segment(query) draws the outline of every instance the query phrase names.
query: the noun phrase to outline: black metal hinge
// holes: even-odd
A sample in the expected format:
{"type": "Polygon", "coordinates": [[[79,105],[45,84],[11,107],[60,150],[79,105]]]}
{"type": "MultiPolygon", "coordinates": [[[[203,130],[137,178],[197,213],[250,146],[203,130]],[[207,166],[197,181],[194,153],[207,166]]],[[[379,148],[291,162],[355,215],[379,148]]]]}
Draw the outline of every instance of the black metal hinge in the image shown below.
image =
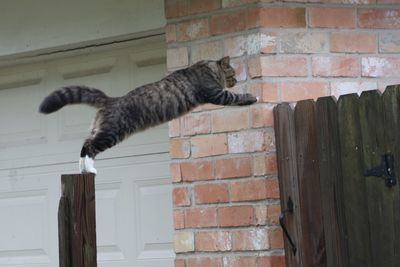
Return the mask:
{"type": "Polygon", "coordinates": [[[385,183],[387,187],[391,187],[397,184],[397,182],[394,171],[394,158],[393,154],[387,153],[389,154],[384,154],[382,157],[382,161],[381,165],[368,170],[364,173],[364,176],[372,176],[381,177],[385,179],[385,183]]]}

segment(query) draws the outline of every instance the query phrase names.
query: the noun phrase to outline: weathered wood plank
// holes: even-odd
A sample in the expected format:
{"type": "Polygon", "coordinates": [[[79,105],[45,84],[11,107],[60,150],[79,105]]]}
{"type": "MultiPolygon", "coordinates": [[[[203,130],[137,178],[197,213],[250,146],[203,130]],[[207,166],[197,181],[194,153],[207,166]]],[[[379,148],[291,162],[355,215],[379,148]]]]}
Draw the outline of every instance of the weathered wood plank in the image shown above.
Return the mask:
{"type": "Polygon", "coordinates": [[[59,247],[59,267],[68,267],[72,266],[71,263],[72,256],[71,253],[71,244],[70,239],[71,241],[70,224],[70,216],[69,218],[70,211],[69,202],[66,197],[62,196],[60,199],[58,211],[58,225],[59,247]]]}
{"type": "Polygon", "coordinates": [[[346,222],[345,223],[345,229],[348,247],[349,263],[350,266],[361,266],[365,267],[372,266],[371,257],[371,247],[369,235],[369,224],[368,211],[366,197],[366,186],[363,168],[362,144],[359,111],[359,100],[356,94],[341,96],[338,102],[338,114],[341,162],[343,182],[343,198],[345,205],[344,210],[346,222]]]}
{"type": "Polygon", "coordinates": [[[345,223],[344,210],[342,177],[340,155],[339,132],[338,123],[337,104],[333,97],[319,98],[316,105],[319,159],[321,194],[321,200],[325,237],[327,260],[327,267],[348,267],[347,244],[345,238],[346,235],[344,227],[345,223]]]}
{"type": "Polygon", "coordinates": [[[59,222],[60,227],[59,231],[69,231],[69,235],[59,232],[59,236],[65,237],[69,236],[69,240],[59,241],[66,250],[62,252],[60,246],[60,261],[69,257],[70,264],[64,263],[59,266],[78,267],[97,267],[97,261],[95,207],[95,195],[94,174],[79,174],[75,175],[62,175],[61,181],[62,183],[62,195],[60,203],[59,222]]]}
{"type": "Polygon", "coordinates": [[[326,255],[321,205],[320,184],[318,157],[318,148],[316,126],[315,101],[310,100],[298,102],[295,109],[295,132],[297,160],[297,167],[299,190],[302,236],[303,237],[301,251],[302,249],[302,262],[303,266],[327,266],[326,255]]]}
{"type": "Polygon", "coordinates": [[[394,156],[394,170],[397,180],[397,184],[393,187],[387,190],[389,200],[392,205],[393,219],[392,223],[394,227],[394,232],[392,238],[393,250],[393,258],[394,266],[400,266],[400,214],[400,186],[399,182],[400,174],[400,105],[400,85],[387,87],[382,97],[383,104],[385,143],[385,149],[386,153],[392,153],[394,156]]]}
{"type": "MultiPolygon", "coordinates": [[[[289,233],[295,244],[298,248],[301,247],[301,243],[300,214],[298,188],[297,175],[295,139],[294,118],[293,110],[291,108],[287,103],[277,105],[274,109],[274,115],[275,135],[277,151],[278,171],[279,184],[280,188],[281,209],[284,210],[288,209],[288,199],[291,198],[294,205],[293,213],[286,213],[285,222],[289,233]]],[[[287,239],[284,237],[286,267],[301,267],[300,254],[297,248],[297,253],[294,253],[287,239]]]]}

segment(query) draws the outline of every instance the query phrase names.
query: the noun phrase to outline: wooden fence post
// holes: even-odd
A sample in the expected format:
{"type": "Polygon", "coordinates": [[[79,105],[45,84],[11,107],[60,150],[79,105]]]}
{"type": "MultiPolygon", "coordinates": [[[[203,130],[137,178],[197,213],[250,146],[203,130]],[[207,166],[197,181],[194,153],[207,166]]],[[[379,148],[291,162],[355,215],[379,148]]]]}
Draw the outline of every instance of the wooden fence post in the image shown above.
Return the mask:
{"type": "Polygon", "coordinates": [[[72,175],[62,175],[61,179],[62,187],[62,195],[60,200],[58,213],[59,235],[59,267],[97,267],[96,234],[95,199],[95,187],[94,180],[95,176],[92,174],[74,174],[72,175]]]}

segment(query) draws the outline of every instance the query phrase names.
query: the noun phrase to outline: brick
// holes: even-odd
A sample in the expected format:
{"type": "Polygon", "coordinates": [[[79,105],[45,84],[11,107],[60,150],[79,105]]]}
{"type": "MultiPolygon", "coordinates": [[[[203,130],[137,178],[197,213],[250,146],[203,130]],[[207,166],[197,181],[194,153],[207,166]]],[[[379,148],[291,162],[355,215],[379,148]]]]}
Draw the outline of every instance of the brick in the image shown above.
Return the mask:
{"type": "Polygon", "coordinates": [[[269,243],[268,231],[264,228],[259,228],[255,229],[249,229],[232,232],[233,251],[243,251],[252,250],[250,251],[259,250],[267,250],[270,248],[269,243]]]}
{"type": "Polygon", "coordinates": [[[264,142],[264,137],[262,132],[260,131],[243,131],[239,132],[233,133],[228,134],[228,143],[229,153],[244,153],[262,151],[265,149],[264,142]]]}
{"type": "Polygon", "coordinates": [[[181,206],[190,206],[191,204],[190,196],[189,193],[188,188],[181,187],[177,188],[178,187],[174,188],[172,193],[173,203],[174,207],[181,206]]]}
{"type": "Polygon", "coordinates": [[[170,157],[174,159],[181,158],[188,158],[190,154],[190,144],[189,139],[181,138],[173,138],[175,139],[170,139],[170,157]]]}
{"type": "Polygon", "coordinates": [[[200,13],[207,12],[219,9],[221,8],[221,0],[187,0],[189,3],[189,14],[195,14],[200,13]]]}
{"type": "Polygon", "coordinates": [[[377,0],[377,3],[382,4],[396,4],[400,3],[400,0],[377,0]]]}
{"type": "Polygon", "coordinates": [[[250,77],[253,78],[260,77],[262,76],[262,72],[261,63],[260,57],[253,57],[248,60],[248,72],[250,77]]]}
{"type": "Polygon", "coordinates": [[[193,20],[184,22],[178,24],[176,28],[177,32],[177,40],[180,41],[189,41],[207,37],[210,35],[208,19],[197,19],[193,20]]]}
{"type": "Polygon", "coordinates": [[[226,154],[227,152],[227,146],[226,135],[224,134],[216,134],[214,135],[195,136],[191,138],[191,147],[192,157],[198,158],[201,157],[212,156],[226,154]]]}
{"type": "Polygon", "coordinates": [[[266,156],[266,174],[269,175],[275,175],[277,172],[277,159],[275,154],[271,154],[266,156]]]}
{"type": "Polygon", "coordinates": [[[174,267],[185,267],[185,260],[183,259],[175,259],[174,262],[174,267]]]}
{"type": "Polygon", "coordinates": [[[281,255],[276,255],[271,256],[260,256],[258,260],[259,264],[258,267],[285,267],[285,257],[281,255]]]}
{"type": "Polygon", "coordinates": [[[266,163],[264,154],[259,156],[254,156],[253,161],[253,175],[256,176],[261,176],[266,174],[266,163]]]}
{"type": "Polygon", "coordinates": [[[174,183],[178,183],[182,181],[182,178],[180,166],[178,163],[170,163],[170,172],[173,184],[174,183]]]}
{"type": "Polygon", "coordinates": [[[221,58],[223,53],[222,48],[222,41],[213,41],[209,42],[203,43],[196,45],[194,45],[191,50],[191,53],[192,63],[195,63],[201,60],[215,60],[221,58]]]}
{"type": "Polygon", "coordinates": [[[247,48],[247,36],[240,35],[242,36],[236,36],[232,37],[224,38],[223,42],[224,48],[224,54],[225,56],[236,57],[242,56],[246,54],[248,49],[247,48]]]}
{"type": "Polygon", "coordinates": [[[173,213],[173,219],[174,229],[176,230],[185,228],[184,218],[184,214],[183,210],[174,210],[173,213]]]}
{"type": "Polygon", "coordinates": [[[176,137],[180,136],[180,118],[169,121],[168,125],[169,129],[169,137],[176,137]]]}
{"type": "Polygon", "coordinates": [[[167,65],[168,69],[178,68],[187,67],[189,63],[188,50],[186,47],[182,47],[178,48],[171,48],[167,49],[167,65]]]}
{"type": "Polygon", "coordinates": [[[263,179],[250,179],[252,180],[235,182],[230,185],[230,197],[231,201],[246,201],[261,200],[266,198],[266,191],[265,180],[263,179]]]}
{"type": "Polygon", "coordinates": [[[269,198],[279,199],[280,196],[279,191],[279,183],[277,178],[273,178],[271,179],[267,179],[265,183],[266,183],[266,197],[269,198]]]}
{"type": "Polygon", "coordinates": [[[400,57],[363,57],[361,61],[362,67],[362,77],[396,77],[400,76],[400,57]]]}
{"type": "Polygon", "coordinates": [[[229,13],[218,15],[212,16],[210,20],[210,30],[212,35],[216,35],[226,33],[234,32],[238,32],[246,29],[246,24],[245,20],[246,16],[245,11],[238,11],[240,12],[229,13]]]}
{"type": "Polygon", "coordinates": [[[312,72],[314,77],[357,77],[360,73],[358,60],[356,57],[348,56],[313,56],[312,59],[312,72]]]}
{"type": "Polygon", "coordinates": [[[182,117],[182,134],[186,136],[187,135],[207,134],[211,132],[211,123],[210,114],[206,113],[196,114],[191,113],[186,115],[182,117]]]}
{"type": "Polygon", "coordinates": [[[306,26],[305,8],[298,7],[300,8],[280,7],[274,7],[272,8],[262,8],[260,12],[260,22],[261,26],[265,27],[274,28],[300,28],[306,26]]]}
{"type": "Polygon", "coordinates": [[[211,161],[201,160],[197,160],[195,161],[185,162],[181,163],[181,170],[182,178],[185,182],[186,181],[209,180],[214,178],[213,165],[211,161]]]}
{"type": "Polygon", "coordinates": [[[249,75],[252,77],[264,76],[271,77],[283,77],[287,76],[292,77],[298,77],[307,76],[308,72],[307,71],[307,61],[305,57],[301,56],[283,55],[284,56],[278,55],[280,56],[265,56],[260,58],[260,70],[259,68],[260,73],[257,73],[258,70],[256,68],[255,70],[249,69],[249,75]]]}
{"type": "Polygon", "coordinates": [[[310,27],[327,28],[355,28],[356,24],[356,10],[352,8],[328,8],[322,7],[323,8],[316,7],[314,8],[310,8],[309,12],[310,20],[310,27]]]}
{"type": "Polygon", "coordinates": [[[277,229],[269,230],[268,237],[269,235],[269,240],[270,248],[273,249],[283,248],[284,247],[283,234],[281,229],[279,228],[275,228],[277,229]]]}
{"type": "MultiPolygon", "coordinates": [[[[265,146],[265,151],[268,152],[274,152],[276,149],[275,139],[275,135],[273,131],[271,129],[270,131],[266,131],[264,134],[265,146]]],[[[268,172],[272,171],[269,168],[268,172]]],[[[268,165],[269,167],[272,165],[268,165]]],[[[267,167],[266,170],[267,172],[267,167]]]]}
{"type": "Polygon", "coordinates": [[[208,252],[223,251],[230,251],[232,248],[231,236],[230,232],[226,231],[218,231],[216,232],[200,232],[196,233],[195,238],[195,245],[196,251],[208,252]]]}
{"type": "Polygon", "coordinates": [[[165,4],[165,15],[167,19],[186,16],[188,15],[188,1],[186,0],[169,0],[164,2],[165,4]]]}
{"type": "Polygon", "coordinates": [[[379,40],[379,51],[383,53],[400,53],[400,32],[382,32],[384,33],[380,33],[379,40]]]}
{"type": "Polygon", "coordinates": [[[219,224],[220,227],[227,227],[248,226],[253,224],[254,220],[254,209],[252,206],[248,205],[245,205],[241,206],[234,206],[222,207],[218,208],[218,212],[219,224]]]}
{"type": "Polygon", "coordinates": [[[260,39],[259,44],[260,42],[260,49],[261,53],[272,53],[276,52],[276,45],[277,41],[276,40],[277,38],[276,33],[260,33],[260,39]]]}
{"type": "Polygon", "coordinates": [[[375,53],[377,50],[377,38],[375,33],[353,32],[335,32],[331,34],[331,52],[354,53],[375,53]]]}
{"type": "Polygon", "coordinates": [[[213,132],[219,133],[220,132],[236,131],[238,130],[247,129],[249,126],[249,115],[248,108],[237,108],[235,109],[224,110],[220,112],[214,112],[212,115],[212,126],[213,132]]]}
{"type": "Polygon", "coordinates": [[[227,184],[223,183],[218,183],[220,184],[205,184],[195,185],[193,189],[194,191],[194,195],[196,204],[202,204],[215,203],[228,202],[229,200],[229,193],[227,184]]]}
{"type": "Polygon", "coordinates": [[[198,257],[193,257],[188,259],[187,263],[188,263],[187,267],[221,267],[221,258],[219,257],[206,257],[196,256],[198,257]]]}
{"type": "Polygon", "coordinates": [[[281,52],[286,53],[318,53],[327,52],[328,42],[328,36],[326,33],[312,32],[302,32],[300,33],[283,33],[281,36],[281,52]]]}
{"type": "Polygon", "coordinates": [[[222,6],[223,8],[234,7],[246,4],[253,3],[257,2],[259,0],[222,0],[222,6]]]}
{"type": "Polygon", "coordinates": [[[257,7],[258,8],[248,8],[246,14],[246,25],[248,29],[251,29],[256,28],[261,26],[261,9],[257,7]]]}
{"type": "Polygon", "coordinates": [[[319,82],[305,82],[282,82],[281,97],[282,101],[292,101],[290,102],[298,101],[306,99],[316,99],[319,97],[326,95],[326,92],[328,85],[327,83],[321,81],[319,82]]]}
{"type": "Polygon", "coordinates": [[[384,29],[400,29],[400,9],[360,9],[358,12],[358,23],[359,27],[363,28],[384,29]]]}
{"type": "Polygon", "coordinates": [[[278,88],[277,83],[269,82],[263,82],[261,83],[262,97],[262,101],[265,102],[275,102],[279,101],[278,88]]]}
{"type": "Polygon", "coordinates": [[[259,205],[254,207],[255,211],[255,225],[259,226],[262,225],[266,225],[267,221],[267,205],[259,205]]]}
{"type": "Polygon", "coordinates": [[[360,95],[362,91],[371,90],[377,89],[378,87],[376,82],[362,81],[363,82],[355,81],[345,81],[341,82],[331,82],[331,95],[334,95],[337,99],[341,95],[356,93],[360,95]]]}
{"type": "Polygon", "coordinates": [[[188,228],[198,228],[213,227],[217,226],[217,213],[216,208],[210,207],[208,208],[194,208],[186,209],[185,212],[185,227],[188,228]]]}
{"type": "Polygon", "coordinates": [[[275,225],[279,223],[279,216],[281,212],[281,208],[279,204],[274,204],[276,205],[270,205],[266,206],[266,221],[268,224],[275,225]]]}
{"type": "Polygon", "coordinates": [[[176,25],[174,24],[169,24],[165,26],[165,29],[166,43],[169,43],[176,42],[177,38],[176,31],[176,25]]]}
{"type": "Polygon", "coordinates": [[[194,233],[190,232],[175,232],[174,237],[174,248],[176,253],[181,253],[194,251],[194,233]]]}
{"type": "Polygon", "coordinates": [[[269,106],[263,105],[258,105],[251,107],[252,123],[252,128],[268,127],[272,127],[273,125],[273,108],[269,106]]]}
{"type": "Polygon", "coordinates": [[[224,257],[223,261],[224,263],[224,267],[257,267],[257,257],[255,256],[226,256],[228,257],[224,257]]]}
{"type": "Polygon", "coordinates": [[[250,176],[252,172],[251,167],[251,158],[247,157],[245,158],[232,158],[216,160],[215,165],[215,172],[216,178],[234,178],[241,177],[250,176]]]}

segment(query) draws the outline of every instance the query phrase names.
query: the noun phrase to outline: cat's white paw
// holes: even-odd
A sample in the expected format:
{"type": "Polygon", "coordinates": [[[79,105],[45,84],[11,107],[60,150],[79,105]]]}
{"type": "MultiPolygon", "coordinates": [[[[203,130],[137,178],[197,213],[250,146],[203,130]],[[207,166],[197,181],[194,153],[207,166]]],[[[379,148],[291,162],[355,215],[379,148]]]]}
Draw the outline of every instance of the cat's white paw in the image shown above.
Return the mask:
{"type": "Polygon", "coordinates": [[[259,101],[260,103],[260,101],[259,97],[256,97],[258,103],[259,101]]]}
{"type": "Polygon", "coordinates": [[[92,173],[97,174],[97,170],[94,167],[94,160],[86,155],[86,157],[84,158],[80,158],[79,163],[79,168],[81,173],[92,173]]]}

